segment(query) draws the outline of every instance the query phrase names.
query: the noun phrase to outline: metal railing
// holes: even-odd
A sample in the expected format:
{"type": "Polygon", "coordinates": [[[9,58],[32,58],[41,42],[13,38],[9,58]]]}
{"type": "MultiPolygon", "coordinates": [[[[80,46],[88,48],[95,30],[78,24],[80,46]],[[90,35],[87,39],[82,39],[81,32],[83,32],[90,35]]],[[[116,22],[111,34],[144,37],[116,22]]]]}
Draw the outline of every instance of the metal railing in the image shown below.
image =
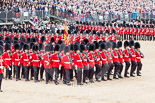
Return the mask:
{"type": "Polygon", "coordinates": [[[150,21],[152,19],[154,19],[155,21],[155,13],[152,12],[148,13],[134,13],[122,12],[118,13],[112,12],[106,12],[102,14],[92,14],[84,13],[82,14],[76,13],[69,11],[64,11],[60,10],[57,8],[49,8],[48,11],[41,10],[37,10],[33,11],[31,10],[24,12],[5,11],[0,11],[0,22],[6,23],[13,19],[17,19],[18,18],[22,20],[33,20],[33,18],[37,16],[40,19],[45,19],[51,17],[59,18],[62,19],[66,19],[72,22],[79,21],[87,22],[86,21],[91,22],[95,22],[112,21],[116,20],[127,21],[131,21],[137,19],[135,20],[140,20],[144,19],[150,21]]]}

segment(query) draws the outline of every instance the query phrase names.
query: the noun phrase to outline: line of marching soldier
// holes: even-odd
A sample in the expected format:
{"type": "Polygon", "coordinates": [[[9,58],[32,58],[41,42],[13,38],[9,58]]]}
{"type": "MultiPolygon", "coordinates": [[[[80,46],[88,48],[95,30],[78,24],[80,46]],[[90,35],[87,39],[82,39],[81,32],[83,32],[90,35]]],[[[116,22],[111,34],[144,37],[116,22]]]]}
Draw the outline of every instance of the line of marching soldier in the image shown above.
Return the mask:
{"type": "Polygon", "coordinates": [[[25,81],[33,80],[34,76],[34,82],[38,82],[44,80],[43,75],[45,70],[46,84],[53,80],[57,86],[59,82],[58,78],[63,80],[63,83],[67,85],[71,85],[70,81],[73,81],[74,75],[77,81],[77,85],[83,85],[83,83],[94,83],[94,75],[97,82],[111,80],[110,75],[112,74],[112,70],[114,70],[113,79],[123,78],[122,74],[126,77],[134,77],[135,71],[136,71],[137,76],[141,76],[141,72],[142,66],[141,60],[144,56],[140,50],[140,46],[139,42],[134,43],[134,40],[126,41],[124,43],[124,50],[122,50],[122,41],[115,42],[111,40],[107,42],[103,41],[98,41],[100,42],[95,41],[91,44],[88,39],[84,39],[82,43],[77,42],[74,44],[66,45],[60,41],[56,45],[53,38],[51,44],[45,44],[45,37],[42,43],[37,44],[39,43],[33,39],[32,42],[24,42],[26,43],[16,41],[17,38],[14,38],[13,44],[8,36],[5,43],[0,39],[0,92],[1,90],[1,84],[3,76],[5,75],[5,79],[12,79],[12,76],[16,78],[16,81],[21,80],[20,73],[25,79],[25,81]],[[123,65],[125,61],[125,72],[123,73],[123,65]],[[4,69],[7,72],[4,75],[4,69]],[[5,51],[2,51],[4,47],[5,51]],[[131,68],[129,73],[129,67],[131,68]],[[54,74],[55,78],[52,78],[54,74]],[[40,76],[40,81],[39,79],[40,76]]]}

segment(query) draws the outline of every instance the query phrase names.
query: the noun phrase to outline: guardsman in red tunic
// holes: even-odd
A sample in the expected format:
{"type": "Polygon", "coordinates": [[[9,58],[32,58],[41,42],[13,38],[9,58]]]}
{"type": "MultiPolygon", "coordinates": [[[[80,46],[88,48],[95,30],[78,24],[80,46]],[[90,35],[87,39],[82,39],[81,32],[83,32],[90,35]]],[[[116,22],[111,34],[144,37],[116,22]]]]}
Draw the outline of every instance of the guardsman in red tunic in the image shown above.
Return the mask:
{"type": "Polygon", "coordinates": [[[118,50],[116,50],[119,55],[120,68],[118,72],[119,79],[120,78],[124,78],[121,76],[123,69],[123,63],[124,63],[123,59],[123,55],[126,55],[122,53],[124,53],[122,50],[122,41],[118,41],[117,44],[117,46],[118,50]]]}
{"type": "Polygon", "coordinates": [[[134,41],[132,40],[129,41],[130,51],[129,49],[130,54],[131,66],[130,76],[135,77],[134,75],[134,71],[135,71],[137,66],[136,57],[136,53],[134,49],[134,41]]]}
{"type": "Polygon", "coordinates": [[[144,58],[144,56],[142,52],[140,50],[140,46],[139,42],[136,42],[135,45],[136,56],[137,66],[137,76],[141,76],[141,72],[139,72],[143,69],[142,68],[141,58],[144,58]]]}
{"type": "Polygon", "coordinates": [[[107,42],[106,45],[107,49],[107,53],[109,56],[108,61],[109,69],[107,73],[107,78],[108,80],[112,80],[110,77],[110,75],[112,71],[114,66],[113,62],[113,58],[114,54],[112,52],[112,43],[111,42],[107,42]]]}
{"type": "Polygon", "coordinates": [[[90,44],[89,47],[89,51],[88,55],[90,60],[89,61],[89,81],[92,83],[94,83],[93,79],[94,73],[95,60],[94,56],[93,52],[94,54],[95,45],[94,44],[90,44]]]}
{"type": "Polygon", "coordinates": [[[49,78],[51,75],[51,69],[50,62],[51,64],[50,59],[50,55],[49,57],[50,49],[50,45],[46,45],[45,49],[45,53],[42,57],[44,58],[41,60],[41,64],[42,64],[44,69],[45,69],[46,80],[46,84],[48,84],[49,80],[49,78]]]}
{"type": "Polygon", "coordinates": [[[75,43],[74,48],[75,53],[74,58],[74,62],[73,60],[75,67],[76,72],[77,70],[77,85],[83,85],[82,82],[82,74],[83,66],[83,62],[84,58],[82,56],[80,52],[80,47],[77,43],[76,45],[75,43]],[[80,57],[80,55],[81,55],[81,56],[80,57]],[[83,58],[83,59],[82,60],[82,58],[83,58]]]}
{"type": "Polygon", "coordinates": [[[116,43],[114,41],[113,44],[113,51],[114,57],[113,58],[113,62],[115,66],[113,79],[119,79],[115,76],[117,76],[120,69],[119,55],[117,51],[116,43]]]}
{"type": "Polygon", "coordinates": [[[87,57],[86,59],[86,54],[87,56],[85,49],[86,51],[85,45],[81,44],[80,47],[80,49],[82,57],[84,69],[83,76],[83,83],[87,83],[86,80],[88,78],[89,74],[88,62],[89,58],[87,57]]]}
{"type": "Polygon", "coordinates": [[[29,81],[29,76],[30,62],[30,57],[29,46],[26,44],[24,44],[23,51],[24,49],[24,53],[22,53],[20,60],[20,61],[24,61],[22,63],[24,68],[25,74],[25,81],[29,81]]]}
{"type": "Polygon", "coordinates": [[[59,84],[58,79],[59,69],[60,63],[59,52],[59,48],[60,48],[58,44],[56,44],[54,49],[54,53],[51,57],[50,60],[52,63],[52,69],[54,70],[55,74],[55,84],[58,85],[59,84]]]}
{"type": "Polygon", "coordinates": [[[32,47],[33,51],[33,52],[30,57],[32,64],[33,69],[34,71],[34,75],[35,79],[34,82],[39,82],[38,78],[39,68],[41,67],[40,62],[40,61],[42,58],[38,51],[39,49],[40,48],[36,45],[35,45],[32,47]]]}
{"type": "Polygon", "coordinates": [[[21,63],[20,60],[21,54],[19,50],[20,50],[20,45],[18,43],[14,45],[15,52],[12,57],[12,62],[14,65],[16,76],[16,81],[21,80],[20,77],[20,67],[21,63]]]}
{"type": "Polygon", "coordinates": [[[6,71],[6,78],[4,79],[7,79],[8,78],[12,80],[12,76],[11,78],[12,72],[12,58],[11,60],[12,56],[11,50],[10,46],[11,48],[10,44],[6,43],[8,44],[5,44],[5,53],[3,55],[4,62],[5,62],[7,66],[6,71]]]}
{"type": "Polygon", "coordinates": [[[95,62],[96,72],[95,70],[95,75],[96,81],[100,82],[99,78],[100,78],[102,72],[101,69],[102,68],[101,65],[102,67],[101,63],[101,59],[102,57],[99,50],[99,43],[98,42],[94,42],[95,46],[95,49],[94,53],[97,59],[95,62]]]}
{"type": "Polygon", "coordinates": [[[102,81],[108,81],[103,77],[105,77],[105,73],[109,70],[108,59],[109,61],[109,55],[107,53],[106,48],[106,44],[105,43],[101,43],[100,47],[101,49],[101,54],[100,52],[102,59],[101,57],[102,63],[102,81]]]}
{"type": "Polygon", "coordinates": [[[1,88],[3,76],[4,70],[4,65],[7,69],[8,67],[5,61],[4,60],[2,54],[3,56],[3,48],[4,47],[0,46],[0,92],[3,92],[1,88]]]}
{"type": "Polygon", "coordinates": [[[124,55],[125,69],[124,77],[130,77],[126,74],[128,74],[128,70],[130,66],[129,57],[129,43],[130,42],[126,41],[124,43],[124,49],[126,50],[123,51],[125,55],[124,55]]]}
{"type": "Polygon", "coordinates": [[[70,55],[70,51],[68,46],[67,45],[64,49],[64,55],[61,60],[61,66],[59,67],[63,66],[64,68],[64,75],[65,73],[64,78],[65,76],[64,80],[64,84],[68,85],[68,86],[72,85],[70,83],[70,72],[69,74],[70,71],[72,62],[73,62],[69,55],[70,55]]]}

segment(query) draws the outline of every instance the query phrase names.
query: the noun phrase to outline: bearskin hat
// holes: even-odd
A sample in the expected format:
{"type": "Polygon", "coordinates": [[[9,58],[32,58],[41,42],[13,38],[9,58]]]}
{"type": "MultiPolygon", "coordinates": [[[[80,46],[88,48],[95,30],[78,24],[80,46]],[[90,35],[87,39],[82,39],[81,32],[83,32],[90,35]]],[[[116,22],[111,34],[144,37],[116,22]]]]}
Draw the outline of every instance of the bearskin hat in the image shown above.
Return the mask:
{"type": "Polygon", "coordinates": [[[106,44],[107,48],[112,48],[112,43],[111,42],[107,42],[106,44]]]}
{"type": "Polygon", "coordinates": [[[22,49],[24,45],[24,42],[21,42],[20,45],[20,49],[22,49]]]}
{"type": "Polygon", "coordinates": [[[53,51],[54,47],[53,49],[53,45],[50,45],[50,51],[53,51]]]}
{"type": "Polygon", "coordinates": [[[124,43],[124,47],[125,49],[128,45],[129,47],[129,42],[127,41],[125,41],[124,43]]]}
{"type": "Polygon", "coordinates": [[[24,44],[23,48],[24,52],[25,50],[29,50],[29,45],[25,44],[24,44]]]}
{"type": "Polygon", "coordinates": [[[61,34],[64,34],[64,30],[63,31],[62,29],[61,34]]]}
{"type": "Polygon", "coordinates": [[[57,44],[56,43],[54,50],[55,51],[59,51],[60,46],[57,44]]]}
{"type": "Polygon", "coordinates": [[[57,30],[57,34],[60,34],[60,30],[57,30]]]}
{"type": "Polygon", "coordinates": [[[50,47],[51,49],[50,45],[46,45],[45,48],[45,52],[48,51],[50,51],[50,47]]]}
{"type": "Polygon", "coordinates": [[[106,30],[105,33],[109,34],[110,33],[109,30],[106,30]]]}
{"type": "Polygon", "coordinates": [[[39,50],[43,50],[44,48],[43,43],[39,43],[39,50]]]}
{"type": "Polygon", "coordinates": [[[31,42],[35,43],[37,41],[36,38],[32,38],[31,41],[31,42]]]}
{"type": "Polygon", "coordinates": [[[90,41],[88,39],[84,39],[83,41],[85,45],[90,41]]]}
{"type": "Polygon", "coordinates": [[[51,43],[55,42],[55,40],[53,36],[50,40],[50,44],[51,43]]]}
{"type": "Polygon", "coordinates": [[[114,33],[115,35],[116,32],[113,28],[112,30],[112,35],[114,33]]]}
{"type": "Polygon", "coordinates": [[[63,43],[60,45],[60,49],[58,50],[63,51],[66,45],[63,43]]]}
{"type": "Polygon", "coordinates": [[[113,49],[117,47],[116,42],[113,42],[113,49]]]}
{"type": "Polygon", "coordinates": [[[95,49],[99,49],[99,43],[98,42],[94,42],[95,46],[95,49]]]}
{"type": "Polygon", "coordinates": [[[129,41],[129,46],[132,47],[130,46],[134,46],[134,41],[132,40],[129,41]]]}
{"type": "Polygon", "coordinates": [[[11,50],[11,46],[8,42],[6,45],[5,43],[5,51],[10,50],[11,50]]]}
{"type": "Polygon", "coordinates": [[[74,51],[77,52],[75,51],[80,50],[80,48],[78,44],[75,44],[74,47],[74,51]]]}
{"type": "Polygon", "coordinates": [[[58,44],[62,45],[61,44],[63,43],[62,40],[58,40],[58,44]]]}
{"type": "Polygon", "coordinates": [[[3,46],[4,43],[1,39],[0,42],[0,46],[3,46]]]}
{"type": "Polygon", "coordinates": [[[93,30],[93,34],[96,34],[96,30],[93,30]]]}
{"type": "Polygon", "coordinates": [[[81,52],[86,50],[85,45],[81,44],[80,46],[80,50],[81,52]]]}
{"type": "Polygon", "coordinates": [[[3,46],[0,45],[0,55],[2,55],[4,51],[3,50],[3,46]]]}
{"type": "Polygon", "coordinates": [[[11,40],[11,38],[9,36],[5,38],[5,42],[10,42],[11,40]]]}
{"type": "Polygon", "coordinates": [[[89,47],[89,51],[94,51],[95,49],[95,45],[94,44],[90,44],[89,47]]]}
{"type": "Polygon", "coordinates": [[[46,41],[46,39],[43,35],[41,38],[41,41],[42,43],[46,41]]]}
{"type": "Polygon", "coordinates": [[[18,39],[19,38],[15,37],[14,36],[13,41],[18,41],[18,39]]]}
{"type": "Polygon", "coordinates": [[[14,42],[13,40],[13,44],[15,44],[19,43],[19,42],[15,40],[14,42]]]}
{"type": "Polygon", "coordinates": [[[117,44],[117,48],[123,47],[122,46],[122,41],[118,41],[117,44]]]}
{"type": "Polygon", "coordinates": [[[27,38],[27,43],[30,43],[31,41],[31,39],[29,38],[27,38]]]}
{"type": "Polygon", "coordinates": [[[69,46],[65,46],[64,50],[64,54],[67,54],[65,53],[70,52],[69,46]]]}
{"type": "Polygon", "coordinates": [[[74,48],[74,44],[71,44],[70,46],[70,50],[72,50],[73,52],[74,48]]]}
{"type": "Polygon", "coordinates": [[[20,40],[20,41],[25,42],[25,37],[21,37],[20,40]]]}
{"type": "Polygon", "coordinates": [[[100,46],[101,50],[106,49],[106,45],[103,41],[100,46]]]}
{"type": "Polygon", "coordinates": [[[135,49],[140,48],[140,43],[138,42],[136,42],[134,46],[135,46],[135,49]]]}
{"type": "Polygon", "coordinates": [[[32,49],[34,50],[32,51],[38,51],[39,49],[38,45],[33,45],[32,49]]]}
{"type": "Polygon", "coordinates": [[[31,44],[30,42],[30,48],[31,50],[34,45],[33,41],[31,44]]]}
{"type": "Polygon", "coordinates": [[[15,50],[19,50],[20,48],[20,46],[17,42],[15,45],[14,43],[14,48],[15,50]]]}

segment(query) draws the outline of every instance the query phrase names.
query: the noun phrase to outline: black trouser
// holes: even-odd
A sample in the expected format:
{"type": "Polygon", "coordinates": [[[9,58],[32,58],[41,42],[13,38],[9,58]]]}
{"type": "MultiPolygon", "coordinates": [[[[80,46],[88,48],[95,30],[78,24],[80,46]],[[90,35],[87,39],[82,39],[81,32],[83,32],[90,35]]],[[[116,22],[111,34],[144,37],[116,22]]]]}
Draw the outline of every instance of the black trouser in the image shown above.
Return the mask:
{"type": "Polygon", "coordinates": [[[95,64],[96,69],[95,73],[95,77],[97,81],[100,77],[102,73],[101,68],[102,67],[98,64],[95,64]]]}
{"type": "Polygon", "coordinates": [[[64,72],[64,67],[61,67],[61,70],[59,70],[61,80],[63,78],[64,72]]]}
{"type": "Polygon", "coordinates": [[[114,76],[115,78],[117,74],[120,69],[120,63],[118,62],[114,62],[115,67],[114,72],[114,76]]]}
{"type": "Polygon", "coordinates": [[[28,66],[24,66],[25,76],[25,80],[29,80],[29,67],[28,66]]]}
{"type": "Polygon", "coordinates": [[[15,80],[20,79],[20,66],[14,66],[15,68],[16,78],[17,79],[15,80]]]}
{"type": "Polygon", "coordinates": [[[24,79],[25,77],[25,70],[23,64],[22,65],[22,73],[21,74],[24,79]]]}
{"type": "Polygon", "coordinates": [[[13,68],[13,78],[15,78],[16,72],[14,64],[12,70],[13,68]]]}
{"type": "Polygon", "coordinates": [[[50,72],[49,80],[52,81],[53,79],[54,68],[52,68],[51,67],[50,72]]]}
{"type": "Polygon", "coordinates": [[[58,75],[59,69],[57,68],[53,68],[55,73],[55,83],[58,82],[58,75]]]}
{"type": "Polygon", "coordinates": [[[70,83],[70,69],[64,69],[64,82],[66,83],[70,83]]]}
{"type": "Polygon", "coordinates": [[[30,66],[31,70],[31,78],[34,77],[34,73],[33,66],[30,66]]]}
{"type": "Polygon", "coordinates": [[[104,79],[104,77],[105,73],[109,70],[109,66],[108,63],[106,63],[102,65],[102,79],[104,79]]]}
{"type": "Polygon", "coordinates": [[[49,81],[50,73],[51,73],[51,69],[45,68],[46,81],[47,83],[49,81]]]}
{"type": "Polygon", "coordinates": [[[3,74],[0,74],[0,91],[1,89],[2,82],[3,76],[3,74]]]}
{"type": "Polygon", "coordinates": [[[131,61],[131,67],[130,76],[133,75],[133,74],[136,68],[137,64],[137,62],[135,61],[131,61]]]}
{"type": "Polygon", "coordinates": [[[43,78],[44,69],[43,66],[41,66],[40,71],[40,79],[44,79],[43,78]]]}
{"type": "Polygon", "coordinates": [[[84,66],[83,78],[83,82],[86,82],[86,78],[90,77],[89,76],[89,70],[88,66],[84,66]]]}
{"type": "Polygon", "coordinates": [[[77,68],[77,84],[80,83],[81,83],[82,79],[82,68],[77,68]]]}
{"type": "Polygon", "coordinates": [[[38,79],[39,67],[33,66],[34,72],[34,74],[35,80],[39,80],[38,79]]]}
{"type": "Polygon", "coordinates": [[[125,61],[125,65],[126,63],[125,67],[125,71],[124,76],[127,76],[128,70],[130,66],[130,62],[129,61],[125,61]]]}
{"type": "Polygon", "coordinates": [[[10,65],[11,70],[8,69],[10,68],[6,68],[6,80],[7,78],[11,79],[12,71],[12,67],[10,65]]]}
{"type": "Polygon", "coordinates": [[[120,68],[118,74],[119,72],[120,76],[123,70],[123,63],[120,63],[120,68]]]}
{"type": "Polygon", "coordinates": [[[73,77],[73,74],[74,66],[72,66],[70,70],[70,78],[72,81],[73,77]]]}
{"type": "Polygon", "coordinates": [[[137,62],[137,75],[139,75],[142,68],[142,63],[141,62],[137,62]]]}
{"type": "Polygon", "coordinates": [[[111,62],[109,62],[108,65],[109,65],[109,69],[107,74],[107,78],[110,78],[111,71],[113,70],[114,64],[111,62]]]}
{"type": "Polygon", "coordinates": [[[89,80],[93,80],[94,71],[94,67],[89,67],[89,80]]]}

